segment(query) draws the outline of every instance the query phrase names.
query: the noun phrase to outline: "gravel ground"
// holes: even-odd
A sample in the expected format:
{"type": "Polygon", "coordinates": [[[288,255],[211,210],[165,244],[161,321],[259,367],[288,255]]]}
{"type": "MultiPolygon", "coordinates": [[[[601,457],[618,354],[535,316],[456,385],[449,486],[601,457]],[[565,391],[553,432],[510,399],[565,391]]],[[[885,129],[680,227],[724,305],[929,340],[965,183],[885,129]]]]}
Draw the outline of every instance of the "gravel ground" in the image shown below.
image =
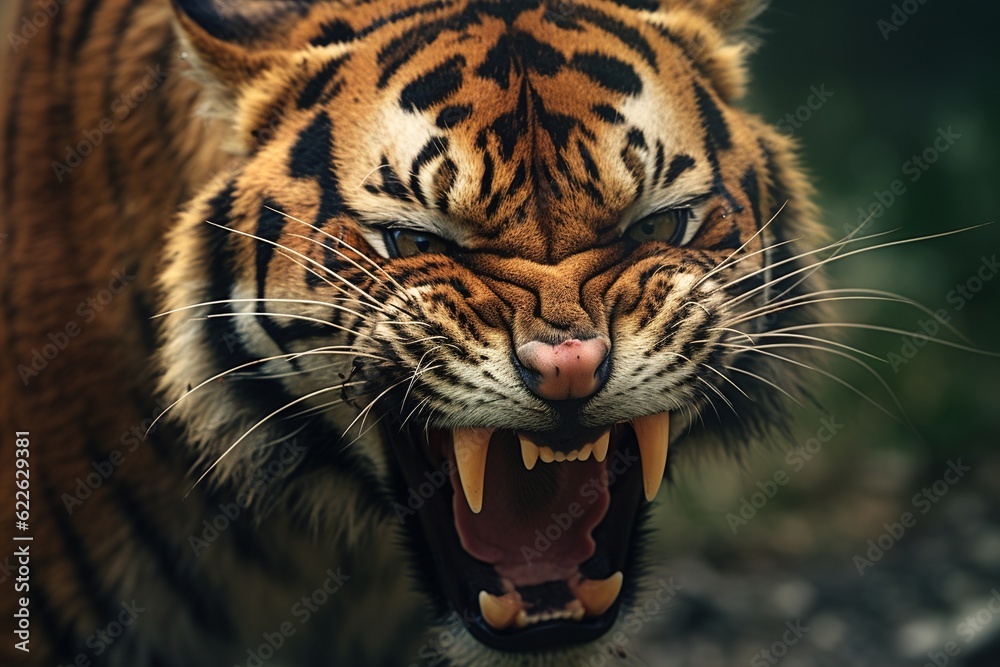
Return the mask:
{"type": "MultiPolygon", "coordinates": [[[[780,508],[768,513],[767,524],[749,537],[717,529],[700,538],[697,548],[677,547],[674,552],[687,553],[669,561],[653,575],[678,585],[677,593],[662,610],[652,601],[648,620],[627,647],[633,661],[659,667],[713,667],[781,665],[785,667],[889,667],[1000,666],[1000,494],[997,483],[1000,462],[976,462],[975,473],[948,492],[897,539],[885,535],[884,523],[898,522],[911,500],[911,491],[923,488],[912,480],[921,473],[895,475],[890,484],[877,464],[869,472],[884,483],[847,486],[841,497],[824,498],[822,507],[780,508]],[[869,508],[854,532],[828,505],[869,508]],[[881,537],[888,549],[868,566],[853,557],[866,555],[869,540],[881,537]]],[[[689,519],[676,532],[690,530],[697,521],[689,519]]],[[[669,502],[662,512],[669,517],[669,502]]]]}

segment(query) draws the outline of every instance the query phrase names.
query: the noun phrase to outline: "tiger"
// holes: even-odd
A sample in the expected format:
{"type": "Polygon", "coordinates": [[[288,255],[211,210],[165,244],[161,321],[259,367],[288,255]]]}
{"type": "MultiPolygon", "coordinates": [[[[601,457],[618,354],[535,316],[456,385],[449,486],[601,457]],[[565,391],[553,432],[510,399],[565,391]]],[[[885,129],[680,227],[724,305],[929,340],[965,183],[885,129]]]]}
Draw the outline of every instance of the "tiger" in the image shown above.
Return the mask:
{"type": "Polygon", "coordinates": [[[824,323],[823,278],[813,259],[826,240],[795,140],[742,107],[760,2],[743,0],[21,0],[8,6],[3,70],[0,307],[4,508],[4,571],[3,617],[14,626],[0,648],[4,665],[217,666],[597,665],[625,616],[651,592],[650,508],[680,458],[715,448],[728,453],[787,429],[795,417],[786,400],[808,393],[807,353],[794,332],[824,323]],[[24,526],[11,522],[16,459],[27,460],[24,526]]]}

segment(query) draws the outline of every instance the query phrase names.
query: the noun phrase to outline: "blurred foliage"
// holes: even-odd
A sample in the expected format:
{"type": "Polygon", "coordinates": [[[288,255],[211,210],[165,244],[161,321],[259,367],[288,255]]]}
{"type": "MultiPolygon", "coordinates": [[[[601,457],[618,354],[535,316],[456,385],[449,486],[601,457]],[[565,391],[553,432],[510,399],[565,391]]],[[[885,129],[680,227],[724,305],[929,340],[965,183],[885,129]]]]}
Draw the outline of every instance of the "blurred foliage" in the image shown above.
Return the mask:
{"type": "MultiPolygon", "coordinates": [[[[825,224],[835,240],[859,223],[859,208],[869,209],[897,178],[906,188],[864,228],[864,233],[893,232],[877,241],[893,241],[979,225],[1000,219],[1000,93],[995,72],[1000,61],[1000,42],[993,33],[1000,5],[932,0],[895,3],[917,11],[893,25],[894,3],[864,0],[816,3],[773,0],[753,33],[761,44],[751,60],[753,80],[745,106],[795,135],[802,145],[803,162],[814,178],[825,224]],[[923,154],[947,128],[961,136],[915,179],[913,157],[923,154]],[[816,90],[832,93],[817,109],[802,110],[816,90]],[[799,112],[795,124],[786,118],[799,112]]],[[[978,484],[994,485],[1000,424],[1000,359],[928,343],[907,360],[901,335],[842,328],[840,339],[882,359],[897,355],[895,364],[865,359],[897,397],[912,427],[896,421],[850,390],[817,374],[816,385],[824,408],[845,426],[789,483],[745,531],[734,537],[724,518],[757,483],[788,467],[783,448],[758,447],[746,469],[715,461],[683,462],[669,502],[660,507],[672,553],[714,548],[745,554],[757,545],[792,556],[823,550],[838,542],[849,552],[877,533],[880,522],[907,507],[914,492],[939,476],[950,458],[975,465],[978,484]]],[[[1000,254],[1000,223],[951,236],[864,253],[830,267],[831,286],[877,288],[913,299],[933,310],[946,309],[952,324],[978,348],[1000,353],[1000,274],[989,281],[960,310],[948,293],[977,274],[985,259],[1000,254]]],[[[843,302],[838,320],[916,331],[927,315],[907,306],[874,302],[843,302]]],[[[827,368],[895,415],[902,414],[885,387],[861,366],[830,356],[827,368]]],[[[800,412],[800,445],[815,434],[822,413],[789,405],[800,412]]],[[[939,336],[959,343],[962,339],[942,328],[939,336]]]]}
{"type": "MultiPolygon", "coordinates": [[[[993,31],[1000,8],[990,3],[928,1],[809,3],[775,0],[759,21],[761,46],[751,61],[754,83],[747,106],[775,124],[807,102],[813,88],[825,87],[833,95],[796,130],[805,163],[815,179],[825,223],[834,239],[859,222],[859,208],[869,209],[897,178],[907,189],[864,228],[865,234],[897,230],[888,240],[934,234],[1000,219],[1000,88],[996,85],[1000,46],[993,31]],[[913,158],[933,146],[940,131],[950,129],[961,137],[918,177],[913,158]],[[917,11],[893,15],[894,7],[917,11]]],[[[843,438],[866,448],[896,448],[930,464],[960,454],[976,456],[994,451],[999,431],[1000,360],[929,344],[906,360],[901,336],[846,330],[847,341],[883,359],[896,354],[906,363],[872,363],[895,392],[923,441],[854,395],[824,380],[827,410],[849,419],[843,438]]],[[[959,310],[960,295],[948,293],[977,274],[983,259],[1000,253],[1000,223],[948,237],[876,251],[831,266],[834,287],[875,287],[913,298],[932,310],[945,309],[956,327],[979,348],[1000,352],[1000,275],[989,281],[959,310]]],[[[840,320],[873,323],[915,331],[926,316],[906,306],[844,302],[840,320]]],[[[834,363],[832,369],[891,411],[892,399],[863,368],[834,363]]],[[[961,342],[943,330],[941,336],[961,342]]]]}

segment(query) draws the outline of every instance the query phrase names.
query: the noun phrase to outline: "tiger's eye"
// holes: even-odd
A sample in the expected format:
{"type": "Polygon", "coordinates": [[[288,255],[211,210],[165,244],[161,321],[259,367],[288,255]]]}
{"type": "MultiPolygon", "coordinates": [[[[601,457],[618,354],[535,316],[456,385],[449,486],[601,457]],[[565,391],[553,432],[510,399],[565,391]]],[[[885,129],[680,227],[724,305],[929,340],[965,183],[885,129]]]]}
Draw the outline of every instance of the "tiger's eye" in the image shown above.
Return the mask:
{"type": "Polygon", "coordinates": [[[406,230],[395,230],[390,234],[398,257],[406,258],[422,254],[446,253],[447,243],[439,237],[429,233],[406,230]]]}
{"type": "Polygon", "coordinates": [[[648,216],[630,227],[628,234],[631,239],[641,242],[656,241],[677,244],[683,239],[686,224],[690,214],[690,209],[673,209],[648,216]]]}

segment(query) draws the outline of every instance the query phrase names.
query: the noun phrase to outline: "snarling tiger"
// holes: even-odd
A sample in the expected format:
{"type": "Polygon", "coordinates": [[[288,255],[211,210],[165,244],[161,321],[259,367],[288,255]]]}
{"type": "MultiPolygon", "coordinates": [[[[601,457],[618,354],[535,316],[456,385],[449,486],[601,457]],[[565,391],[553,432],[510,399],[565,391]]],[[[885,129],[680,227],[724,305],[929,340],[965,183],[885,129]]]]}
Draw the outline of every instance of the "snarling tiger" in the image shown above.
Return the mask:
{"type": "MultiPolygon", "coordinates": [[[[3,153],[0,288],[4,504],[12,494],[15,431],[30,452],[30,654],[2,642],[2,664],[170,666],[225,665],[566,665],[586,662],[642,591],[641,568],[657,557],[644,547],[647,508],[683,451],[751,439],[787,423],[783,396],[800,386],[792,349],[778,359],[763,343],[788,339],[822,318],[813,301],[819,278],[806,257],[822,238],[791,140],[736,105],[745,88],[746,25],[760,7],[750,0],[25,0],[10,8],[2,101],[3,153]]],[[[19,597],[8,574],[2,615],[10,621],[19,597]]],[[[7,513],[2,544],[12,544],[7,513]]]]}

